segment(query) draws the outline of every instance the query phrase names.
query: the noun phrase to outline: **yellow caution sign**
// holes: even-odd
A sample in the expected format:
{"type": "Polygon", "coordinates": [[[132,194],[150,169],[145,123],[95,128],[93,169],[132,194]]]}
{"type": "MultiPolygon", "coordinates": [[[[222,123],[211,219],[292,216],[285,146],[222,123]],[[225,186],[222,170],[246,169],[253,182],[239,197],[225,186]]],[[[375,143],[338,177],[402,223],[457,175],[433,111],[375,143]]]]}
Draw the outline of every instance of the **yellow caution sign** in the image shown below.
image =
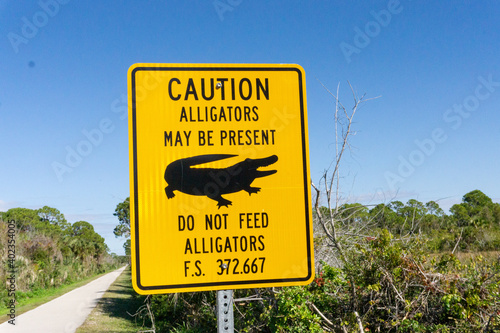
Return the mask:
{"type": "Polygon", "coordinates": [[[314,269],[305,83],[305,73],[299,65],[259,65],[135,64],[128,71],[131,229],[133,285],[138,294],[146,294],[299,285],[309,284],[314,277],[314,269]]]}

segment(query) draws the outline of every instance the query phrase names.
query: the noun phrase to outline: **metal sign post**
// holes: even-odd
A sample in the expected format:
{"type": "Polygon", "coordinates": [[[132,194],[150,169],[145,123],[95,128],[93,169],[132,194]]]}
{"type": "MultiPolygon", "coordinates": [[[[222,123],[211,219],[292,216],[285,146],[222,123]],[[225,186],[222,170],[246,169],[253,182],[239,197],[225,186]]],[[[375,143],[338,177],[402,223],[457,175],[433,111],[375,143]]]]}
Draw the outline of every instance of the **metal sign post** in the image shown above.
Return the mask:
{"type": "Polygon", "coordinates": [[[234,325],[233,302],[233,290],[221,290],[217,292],[217,321],[218,333],[234,333],[234,325]]]}

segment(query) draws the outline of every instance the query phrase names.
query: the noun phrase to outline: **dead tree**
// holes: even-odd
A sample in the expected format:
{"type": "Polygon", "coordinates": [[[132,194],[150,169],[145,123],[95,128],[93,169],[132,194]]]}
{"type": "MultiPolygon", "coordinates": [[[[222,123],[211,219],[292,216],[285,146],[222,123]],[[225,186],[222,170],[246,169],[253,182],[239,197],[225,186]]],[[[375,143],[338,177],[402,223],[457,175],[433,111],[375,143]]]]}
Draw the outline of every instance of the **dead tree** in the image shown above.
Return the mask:
{"type": "Polygon", "coordinates": [[[340,182],[341,177],[340,172],[341,162],[346,152],[351,149],[350,142],[350,137],[356,134],[352,127],[354,118],[361,104],[374,98],[365,99],[365,94],[359,97],[349,82],[349,84],[353,97],[353,106],[349,109],[345,107],[339,98],[339,84],[335,95],[322,84],[327,91],[335,100],[334,123],[335,145],[335,157],[329,168],[325,170],[319,182],[319,187],[312,181],[312,186],[315,192],[314,206],[314,210],[318,223],[327,239],[336,251],[340,260],[340,264],[346,260],[344,248],[345,242],[341,242],[341,237],[365,237],[362,230],[367,228],[366,223],[362,224],[351,224],[347,225],[342,221],[349,220],[358,212],[355,207],[344,208],[341,201],[340,182]],[[326,197],[323,202],[323,195],[326,197]],[[342,226],[342,230],[338,229],[342,226]]]}

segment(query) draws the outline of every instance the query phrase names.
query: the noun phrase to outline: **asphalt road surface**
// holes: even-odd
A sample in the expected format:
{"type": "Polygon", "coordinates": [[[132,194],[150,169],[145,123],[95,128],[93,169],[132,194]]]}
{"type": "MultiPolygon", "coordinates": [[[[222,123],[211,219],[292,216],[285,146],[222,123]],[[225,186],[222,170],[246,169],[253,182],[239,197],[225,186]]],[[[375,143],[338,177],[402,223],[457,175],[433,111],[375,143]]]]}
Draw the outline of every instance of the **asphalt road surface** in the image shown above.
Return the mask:
{"type": "Polygon", "coordinates": [[[123,271],[126,267],[122,267],[95,280],[79,288],[73,290],[49,302],[42,305],[15,318],[15,326],[6,322],[0,325],[0,332],[31,333],[73,333],[82,324],[103,295],[109,287],[123,271]]]}

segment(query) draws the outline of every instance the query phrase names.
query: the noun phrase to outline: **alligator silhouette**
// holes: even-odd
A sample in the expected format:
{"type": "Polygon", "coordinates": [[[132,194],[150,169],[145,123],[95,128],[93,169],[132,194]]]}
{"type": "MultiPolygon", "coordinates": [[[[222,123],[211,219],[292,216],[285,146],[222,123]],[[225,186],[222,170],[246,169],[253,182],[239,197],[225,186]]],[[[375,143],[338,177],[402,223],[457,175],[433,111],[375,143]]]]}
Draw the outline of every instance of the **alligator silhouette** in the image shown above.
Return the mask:
{"type": "Polygon", "coordinates": [[[194,168],[191,166],[212,162],[237,156],[228,154],[212,154],[189,157],[177,160],[169,164],[166,168],[164,177],[168,185],[165,190],[168,199],[175,197],[174,191],[176,190],[190,195],[205,196],[218,202],[217,205],[219,209],[223,206],[227,207],[233,203],[220,195],[238,192],[244,190],[250,194],[259,192],[261,188],[257,187],[250,187],[251,183],[257,178],[271,175],[277,172],[276,170],[259,171],[258,168],[267,166],[276,163],[279,158],[275,155],[259,159],[252,159],[248,158],[241,162],[229,167],[220,169],[214,168],[194,168]]]}

